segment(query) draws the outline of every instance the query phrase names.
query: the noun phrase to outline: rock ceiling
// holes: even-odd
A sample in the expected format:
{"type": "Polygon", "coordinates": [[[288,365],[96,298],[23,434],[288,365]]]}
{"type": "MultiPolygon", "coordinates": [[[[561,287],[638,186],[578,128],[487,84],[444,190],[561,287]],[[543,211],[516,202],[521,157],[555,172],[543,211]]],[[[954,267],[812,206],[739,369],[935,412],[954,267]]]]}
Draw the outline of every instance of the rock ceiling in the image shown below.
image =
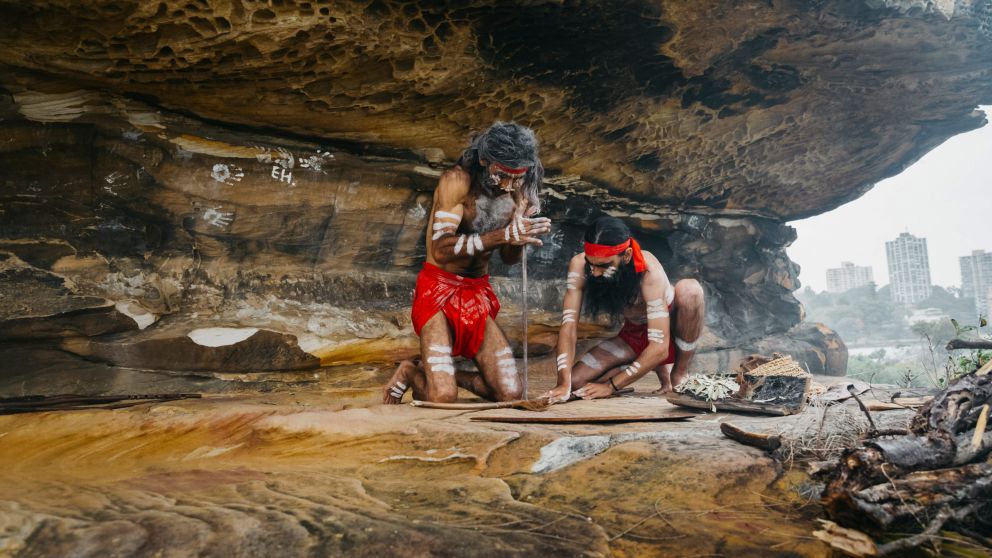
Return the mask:
{"type": "Polygon", "coordinates": [[[0,76],[43,76],[48,94],[85,90],[122,95],[223,126],[358,145],[364,153],[403,150],[431,163],[455,158],[470,133],[497,119],[514,119],[537,129],[551,180],[589,182],[627,196],[669,206],[748,210],[787,220],[824,212],[864,193],[878,180],[895,174],[950,136],[983,125],[985,117],[974,107],[992,102],[992,4],[991,0],[750,2],[701,1],[533,2],[462,1],[446,3],[375,0],[370,2],[185,0],[180,2],[75,0],[23,2],[0,0],[0,76]]]}

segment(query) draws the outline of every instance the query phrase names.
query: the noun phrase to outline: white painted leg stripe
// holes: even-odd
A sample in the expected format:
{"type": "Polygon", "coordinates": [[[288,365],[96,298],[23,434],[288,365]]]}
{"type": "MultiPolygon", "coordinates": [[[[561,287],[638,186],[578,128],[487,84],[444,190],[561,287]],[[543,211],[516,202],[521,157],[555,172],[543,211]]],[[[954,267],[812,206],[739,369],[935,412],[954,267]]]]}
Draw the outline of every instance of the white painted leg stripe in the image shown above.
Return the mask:
{"type": "Polygon", "coordinates": [[[397,381],[399,382],[396,382],[395,387],[405,390],[407,387],[407,385],[405,383],[401,382],[397,381]]]}
{"type": "Polygon", "coordinates": [[[434,366],[431,368],[432,372],[441,373],[445,373],[453,375],[455,371],[453,365],[444,364],[440,364],[434,366]]]}
{"type": "Polygon", "coordinates": [[[675,336],[675,343],[678,348],[682,351],[687,352],[692,351],[696,349],[696,342],[687,342],[675,336]]]}
{"type": "Polygon", "coordinates": [[[665,318],[671,316],[667,310],[659,310],[657,311],[650,311],[646,314],[648,319],[658,319],[665,318]]]}
{"type": "Polygon", "coordinates": [[[512,354],[512,350],[509,346],[495,352],[495,356],[510,355],[512,354]]]}
{"type": "Polygon", "coordinates": [[[627,355],[624,350],[620,347],[611,341],[605,341],[598,346],[609,352],[613,357],[622,358],[627,355]]]}
{"type": "Polygon", "coordinates": [[[655,299],[647,301],[647,306],[650,308],[659,308],[663,306],[663,302],[662,299],[658,298],[659,299],[655,299]]]}
{"type": "Polygon", "coordinates": [[[601,363],[590,353],[586,353],[579,361],[583,363],[592,368],[597,370],[601,368],[601,363]]]}
{"type": "Polygon", "coordinates": [[[428,364],[453,364],[452,356],[435,356],[437,357],[432,356],[427,359],[428,364]]]}
{"type": "Polygon", "coordinates": [[[431,352],[435,352],[445,354],[451,354],[451,347],[447,346],[435,345],[431,345],[429,349],[431,352]]]}

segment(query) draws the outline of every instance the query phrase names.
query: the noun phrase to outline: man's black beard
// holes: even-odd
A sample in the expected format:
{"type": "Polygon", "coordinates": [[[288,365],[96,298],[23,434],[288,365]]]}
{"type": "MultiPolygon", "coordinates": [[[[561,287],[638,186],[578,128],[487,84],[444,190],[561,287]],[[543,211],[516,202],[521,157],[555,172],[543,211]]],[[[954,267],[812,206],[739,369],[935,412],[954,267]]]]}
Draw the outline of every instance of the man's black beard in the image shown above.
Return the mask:
{"type": "Polygon", "coordinates": [[[625,264],[621,263],[613,277],[609,278],[604,276],[596,277],[592,275],[590,266],[585,264],[586,282],[584,300],[584,310],[586,314],[594,318],[601,314],[608,315],[612,324],[619,324],[623,318],[623,313],[626,308],[633,305],[639,295],[642,276],[635,272],[633,260],[625,264]]]}

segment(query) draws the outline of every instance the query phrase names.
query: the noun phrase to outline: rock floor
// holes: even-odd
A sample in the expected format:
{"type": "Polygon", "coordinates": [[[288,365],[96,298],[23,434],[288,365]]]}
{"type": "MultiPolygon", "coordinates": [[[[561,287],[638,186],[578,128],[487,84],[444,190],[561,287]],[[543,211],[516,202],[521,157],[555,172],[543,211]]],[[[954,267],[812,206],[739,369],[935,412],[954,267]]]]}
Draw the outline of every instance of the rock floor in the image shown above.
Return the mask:
{"type": "MultiPolygon", "coordinates": [[[[569,425],[515,424],[471,421],[481,413],[379,405],[379,387],[390,371],[352,367],[308,385],[288,384],[265,393],[212,393],[202,399],[145,405],[124,409],[55,412],[0,416],[0,556],[507,556],[540,555],[601,556],[827,556],[827,549],[811,537],[819,509],[800,495],[807,479],[797,471],[787,471],[761,451],[724,439],[717,425],[728,418],[746,428],[773,430],[796,419],[701,414],[687,422],[569,425]]],[[[635,396],[594,402],[574,402],[547,412],[590,413],[654,413],[673,410],[664,399],[650,394],[658,380],[639,382],[635,396]]],[[[535,363],[531,394],[551,386],[550,362],[535,363]]]]}

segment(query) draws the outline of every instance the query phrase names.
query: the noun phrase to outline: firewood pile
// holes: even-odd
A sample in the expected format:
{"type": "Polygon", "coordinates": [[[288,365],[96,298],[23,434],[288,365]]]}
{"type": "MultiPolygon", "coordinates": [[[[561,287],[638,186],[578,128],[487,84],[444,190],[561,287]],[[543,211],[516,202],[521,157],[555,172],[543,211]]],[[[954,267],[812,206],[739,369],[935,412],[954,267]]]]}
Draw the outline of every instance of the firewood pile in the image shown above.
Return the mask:
{"type": "Polygon", "coordinates": [[[962,535],[972,544],[992,547],[992,472],[992,426],[988,419],[992,395],[992,374],[978,372],[963,377],[921,408],[905,430],[872,430],[858,447],[845,450],[835,468],[820,472],[826,483],[823,495],[824,508],[831,521],[824,521],[825,527],[817,536],[848,555],[861,556],[904,555],[910,549],[926,546],[939,549],[949,531],[962,535]]]}

